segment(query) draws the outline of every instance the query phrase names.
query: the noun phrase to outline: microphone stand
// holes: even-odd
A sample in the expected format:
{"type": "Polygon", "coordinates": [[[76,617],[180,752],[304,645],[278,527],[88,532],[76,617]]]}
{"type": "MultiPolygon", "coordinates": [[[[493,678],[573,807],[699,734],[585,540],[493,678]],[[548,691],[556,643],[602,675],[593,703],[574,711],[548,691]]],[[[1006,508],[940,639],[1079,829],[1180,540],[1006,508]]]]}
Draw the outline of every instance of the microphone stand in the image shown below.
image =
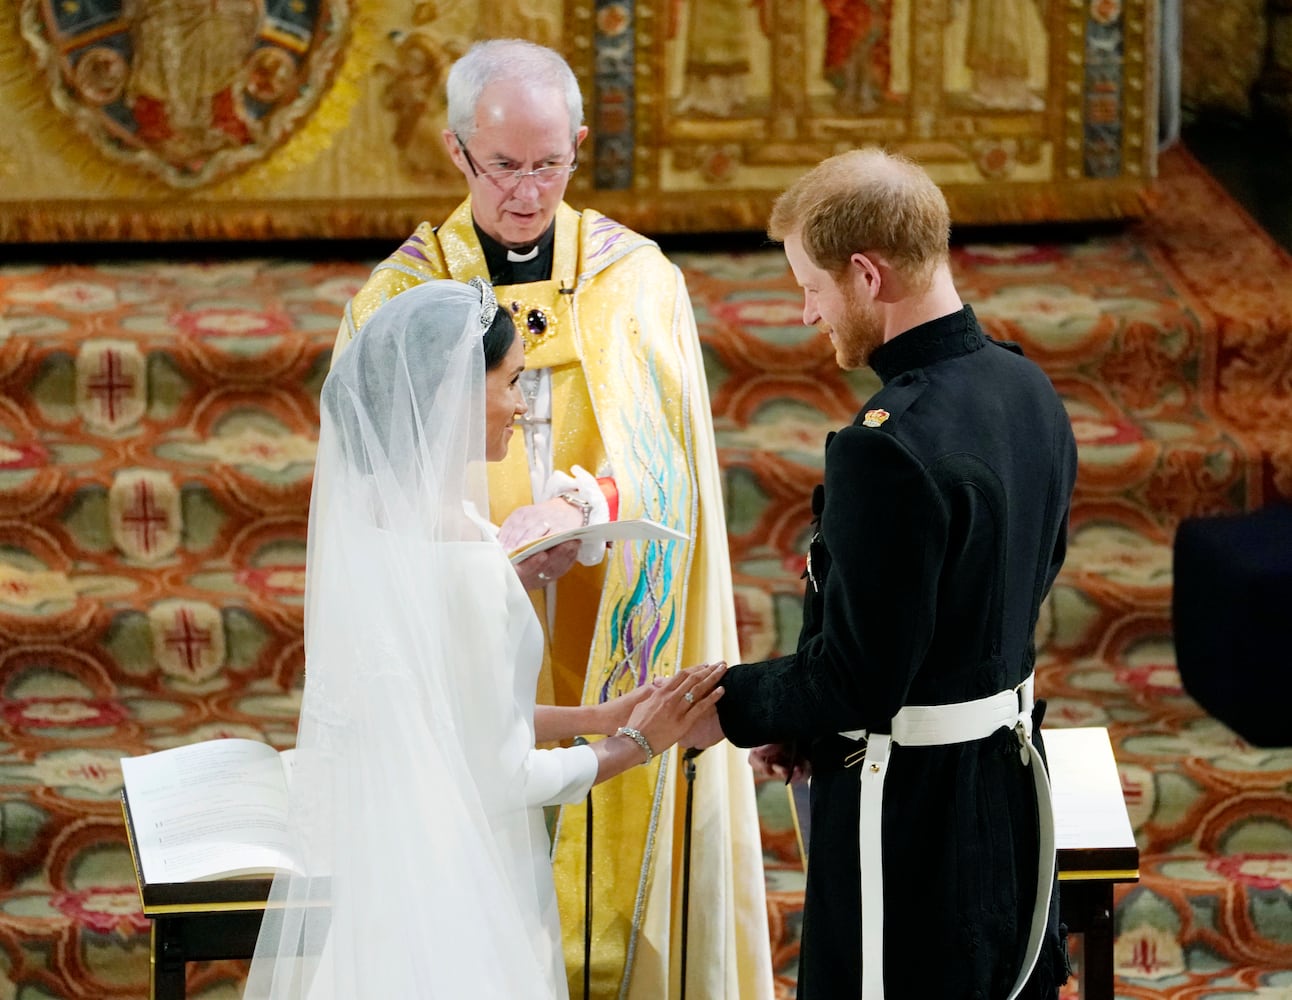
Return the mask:
{"type": "MultiPolygon", "coordinates": [[[[591,787],[586,798],[585,844],[584,936],[583,1000],[590,1000],[590,962],[592,935],[592,873],[593,851],[593,795],[591,787]]],[[[574,739],[574,745],[586,745],[589,741],[581,735],[574,739]]]]}
{"type": "Polygon", "coordinates": [[[692,845],[692,825],[695,766],[695,759],[703,752],[703,748],[690,748],[684,752],[682,765],[684,778],[687,785],[685,802],[683,854],[681,916],[681,955],[680,959],[681,977],[679,1000],[685,1000],[687,989],[687,968],[689,917],[690,876],[692,845]]]}

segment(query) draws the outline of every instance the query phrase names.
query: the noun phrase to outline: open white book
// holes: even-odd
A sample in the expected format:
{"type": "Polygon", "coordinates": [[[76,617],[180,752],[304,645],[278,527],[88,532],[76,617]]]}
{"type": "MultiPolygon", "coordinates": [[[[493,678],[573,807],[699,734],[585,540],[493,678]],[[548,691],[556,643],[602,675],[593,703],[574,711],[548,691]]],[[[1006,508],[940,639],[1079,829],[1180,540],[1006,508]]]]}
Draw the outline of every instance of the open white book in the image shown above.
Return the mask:
{"type": "Polygon", "coordinates": [[[278,751],[264,742],[226,737],[121,760],[125,798],[138,858],[145,883],[171,883],[270,874],[279,870],[301,871],[291,856],[287,834],[288,790],[294,751],[278,751]]]}
{"type": "Polygon", "coordinates": [[[626,540],[674,540],[685,541],[689,537],[683,532],[646,518],[634,518],[584,526],[542,536],[518,546],[509,553],[510,561],[514,564],[528,557],[568,541],[590,539],[607,542],[626,540]]]}

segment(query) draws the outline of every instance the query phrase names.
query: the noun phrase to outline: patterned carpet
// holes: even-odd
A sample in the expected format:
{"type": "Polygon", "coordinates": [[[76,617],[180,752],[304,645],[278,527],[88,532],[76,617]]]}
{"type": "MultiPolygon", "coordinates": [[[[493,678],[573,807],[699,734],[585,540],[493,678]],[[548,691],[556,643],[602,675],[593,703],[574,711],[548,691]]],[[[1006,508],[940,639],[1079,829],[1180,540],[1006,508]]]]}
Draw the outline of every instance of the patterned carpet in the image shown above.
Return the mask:
{"type": "MultiPolygon", "coordinates": [[[[339,312],[370,264],[244,259],[199,264],[152,261],[0,269],[0,1000],[146,997],[149,929],[139,910],[117,803],[120,757],[227,734],[291,742],[301,661],[301,569],[318,394],[339,312]]],[[[994,334],[1018,340],[1049,371],[1068,403],[1082,452],[1070,557],[1043,620],[1039,691],[1051,701],[1047,725],[1108,725],[1142,855],[1142,882],[1118,892],[1116,964],[1119,998],[1292,998],[1292,750],[1258,750],[1212,719],[1182,691],[1170,636],[1171,538],[1181,517],[1254,508],[1292,493],[1292,262],[1179,150],[1164,157],[1158,208],[1142,225],[1056,244],[960,244],[953,260],[961,290],[994,334]]],[[[826,432],[850,420],[873,386],[870,374],[840,375],[824,338],[800,325],[800,300],[778,250],[738,254],[674,253],[687,275],[705,348],[725,482],[743,650],[752,659],[791,648],[797,633],[806,514],[826,432]]],[[[774,954],[782,995],[792,996],[803,880],[783,787],[760,787],[774,954]]],[[[238,996],[238,963],[193,967],[189,996],[220,1000],[238,996]]]]}

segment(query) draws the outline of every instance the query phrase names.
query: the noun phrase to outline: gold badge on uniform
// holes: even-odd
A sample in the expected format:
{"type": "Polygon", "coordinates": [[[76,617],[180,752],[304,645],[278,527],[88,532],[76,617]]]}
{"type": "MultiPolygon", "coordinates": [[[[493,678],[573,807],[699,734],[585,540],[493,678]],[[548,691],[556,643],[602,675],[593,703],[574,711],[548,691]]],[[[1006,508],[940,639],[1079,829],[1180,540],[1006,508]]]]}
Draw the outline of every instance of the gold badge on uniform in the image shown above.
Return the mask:
{"type": "Polygon", "coordinates": [[[883,409],[873,409],[866,412],[863,419],[863,426],[874,428],[881,426],[890,416],[889,412],[883,409]]]}

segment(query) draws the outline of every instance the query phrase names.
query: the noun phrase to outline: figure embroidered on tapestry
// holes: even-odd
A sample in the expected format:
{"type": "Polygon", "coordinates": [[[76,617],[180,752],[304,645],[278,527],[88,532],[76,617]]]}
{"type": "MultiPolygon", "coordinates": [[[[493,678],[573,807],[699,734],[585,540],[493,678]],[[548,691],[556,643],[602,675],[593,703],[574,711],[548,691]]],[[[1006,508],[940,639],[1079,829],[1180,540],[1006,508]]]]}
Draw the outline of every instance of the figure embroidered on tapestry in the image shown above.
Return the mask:
{"type": "Polygon", "coordinates": [[[1047,39],[1042,21],[1044,0],[955,0],[947,40],[949,91],[955,92],[962,80],[968,83],[967,96],[973,104],[985,110],[1008,111],[1042,111],[1046,105],[1041,91],[1045,83],[1047,39]]]}
{"type": "Polygon", "coordinates": [[[323,0],[308,4],[266,4],[259,0],[112,0],[91,4],[55,4],[34,0],[20,0],[22,33],[45,74],[48,97],[100,151],[180,189],[203,186],[264,157],[299,125],[318,102],[336,68],[349,20],[349,0],[323,0]]]}
{"type": "Polygon", "coordinates": [[[1046,31],[1054,3],[1042,0],[811,0],[779,5],[760,0],[670,0],[667,35],[674,52],[668,63],[670,162],[677,187],[732,185],[788,162],[807,162],[846,146],[874,142],[919,149],[918,157],[936,172],[944,166],[952,177],[1003,179],[1046,178],[1042,114],[1050,104],[1050,39],[1046,31]]]}

